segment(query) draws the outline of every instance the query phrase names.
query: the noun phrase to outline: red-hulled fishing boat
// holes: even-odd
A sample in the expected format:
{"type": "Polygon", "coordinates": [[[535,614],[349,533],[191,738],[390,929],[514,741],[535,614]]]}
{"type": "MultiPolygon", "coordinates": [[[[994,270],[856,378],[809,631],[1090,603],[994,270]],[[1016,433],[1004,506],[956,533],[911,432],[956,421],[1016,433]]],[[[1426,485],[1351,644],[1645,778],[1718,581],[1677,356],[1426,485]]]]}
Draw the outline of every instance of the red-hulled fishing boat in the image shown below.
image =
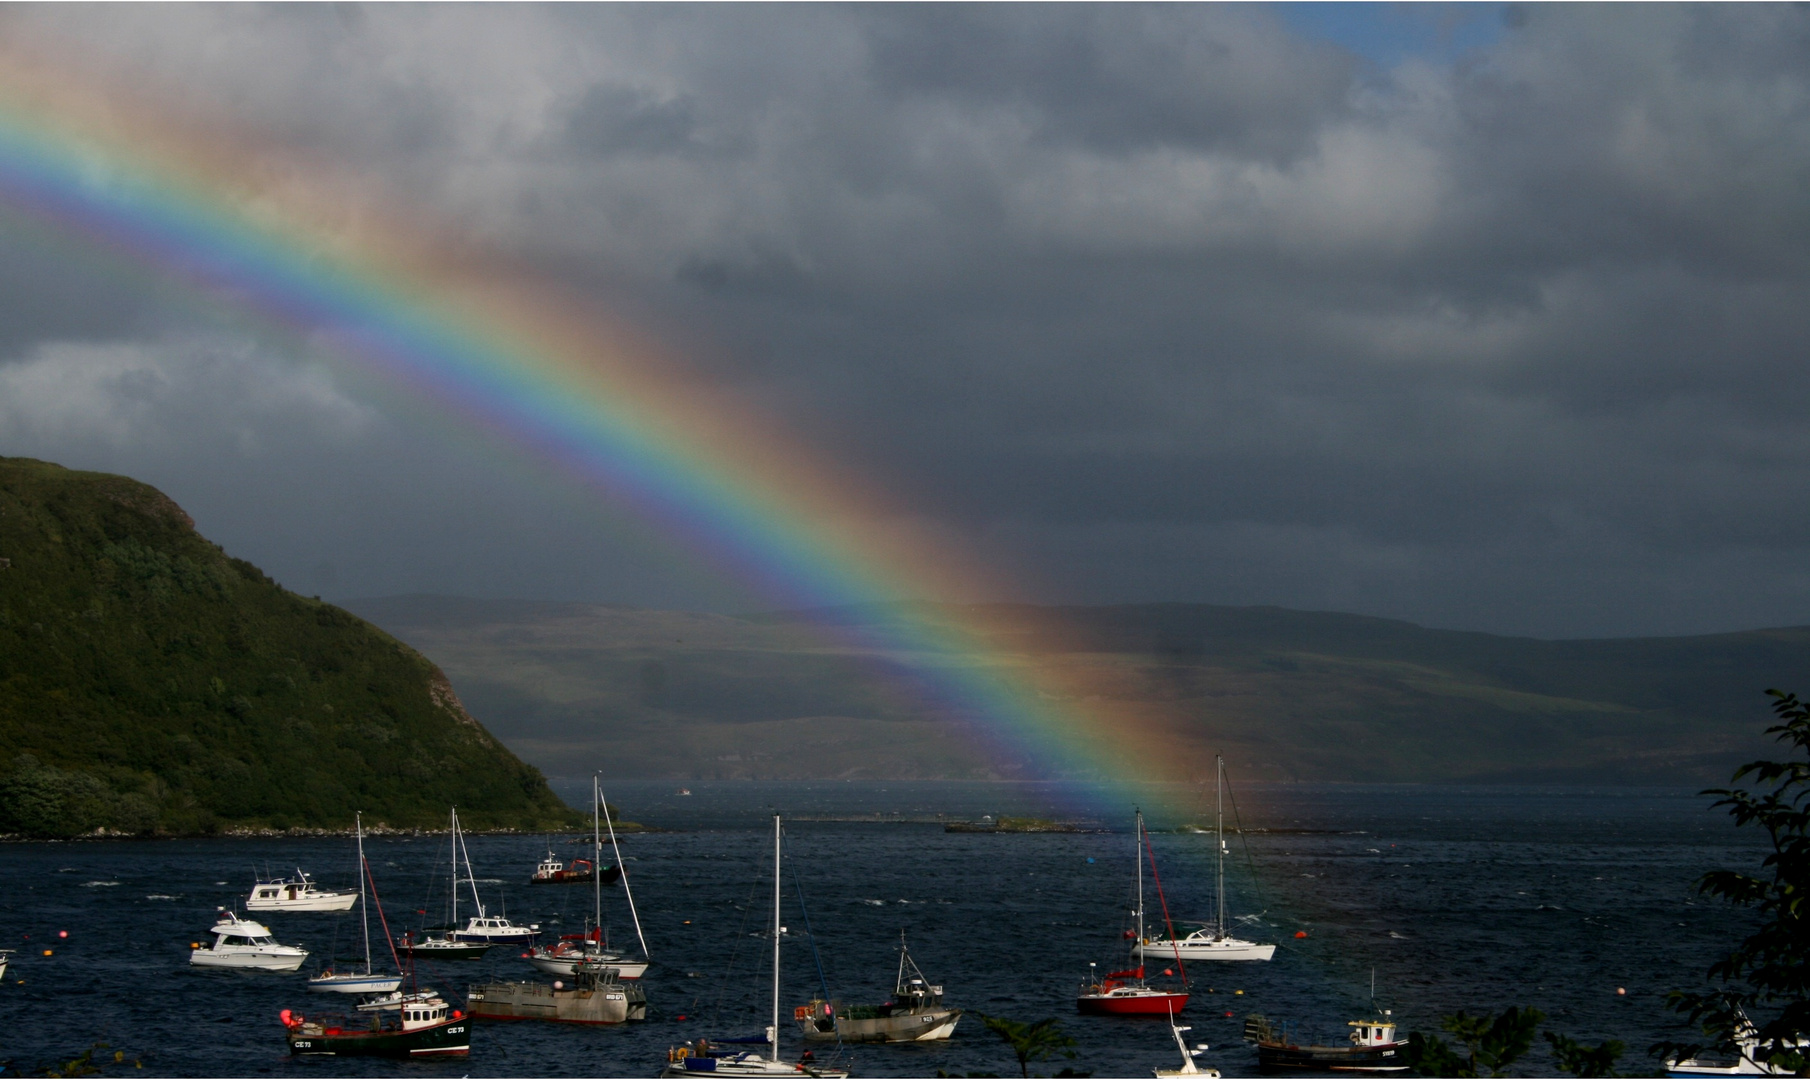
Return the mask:
{"type": "MultiPolygon", "coordinates": [[[[1089,1014],[1130,1015],[1177,1015],[1186,1006],[1190,995],[1186,987],[1186,972],[1178,955],[1175,970],[1179,970],[1184,984],[1182,989],[1164,989],[1149,986],[1145,979],[1145,967],[1141,961],[1131,968],[1110,973],[1102,980],[1091,977],[1083,984],[1077,997],[1077,1012],[1089,1014]]],[[[1137,960],[1138,949],[1145,941],[1143,885],[1143,865],[1146,855],[1150,858],[1153,878],[1156,882],[1167,924],[1168,912],[1156,874],[1153,852],[1149,845],[1140,810],[1136,816],[1137,907],[1134,912],[1136,927],[1131,931],[1133,960],[1137,960]]]]}

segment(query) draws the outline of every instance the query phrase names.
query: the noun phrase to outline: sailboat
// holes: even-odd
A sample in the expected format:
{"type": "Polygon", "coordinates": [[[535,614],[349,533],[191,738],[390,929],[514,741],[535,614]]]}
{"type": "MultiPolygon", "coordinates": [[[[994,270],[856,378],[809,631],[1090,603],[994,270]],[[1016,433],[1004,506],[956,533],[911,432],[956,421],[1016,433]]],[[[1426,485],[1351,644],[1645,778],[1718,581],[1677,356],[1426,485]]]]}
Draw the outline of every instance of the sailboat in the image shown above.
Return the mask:
{"type": "MultiPolygon", "coordinates": [[[[458,896],[461,879],[459,873],[459,855],[464,846],[455,807],[451,812],[451,872],[448,921],[438,934],[424,933],[423,940],[416,941],[411,932],[396,940],[396,947],[414,958],[461,960],[481,958],[495,942],[485,939],[472,940],[464,938],[458,933],[458,896]]],[[[474,876],[470,871],[468,855],[466,861],[466,879],[471,883],[474,900],[478,900],[474,876]]],[[[478,904],[480,920],[484,914],[481,900],[478,904]]]]}
{"type": "Polygon", "coordinates": [[[1157,1080],[1173,1077],[1188,1076],[1220,1077],[1220,1072],[1213,1068],[1202,1069],[1196,1064],[1194,1057],[1207,1050],[1207,1044],[1201,1044],[1197,1050],[1190,1050],[1182,1036],[1192,1028],[1176,1025],[1172,1014],[1169,1019],[1171,1032],[1182,1058],[1181,1067],[1174,1069],[1155,1068],[1153,1072],[1157,1080]]]}
{"type": "MultiPolygon", "coordinates": [[[[529,955],[535,966],[572,977],[570,985],[559,979],[550,985],[525,981],[500,981],[470,986],[466,1003],[473,1016],[485,1019],[534,1019],[583,1024],[613,1024],[646,1018],[647,1001],[641,986],[624,984],[626,966],[618,956],[603,952],[600,932],[593,948],[591,935],[576,935],[577,941],[563,941],[552,950],[537,948],[529,955]]],[[[594,855],[601,855],[601,839],[597,810],[602,800],[595,775],[593,779],[594,826],[594,855]]],[[[601,929],[601,878],[595,878],[595,928],[601,929]]],[[[636,977],[646,971],[646,961],[634,964],[636,977]]],[[[622,865],[618,849],[617,864],[622,865]]]]}
{"type": "Polygon", "coordinates": [[[601,865],[601,825],[607,825],[616,863],[613,869],[618,875],[609,882],[621,881],[641,946],[642,960],[633,960],[610,950],[603,936],[601,909],[601,896],[605,878],[600,875],[593,875],[595,910],[592,924],[584,934],[565,935],[553,946],[536,946],[525,956],[534,967],[549,974],[575,975],[584,967],[613,969],[620,979],[639,979],[649,967],[648,952],[614,830],[597,779],[593,776],[594,846],[592,865],[601,865]]]}
{"type": "Polygon", "coordinates": [[[538,936],[539,926],[522,926],[513,923],[504,915],[488,914],[476,887],[476,881],[454,808],[452,812],[452,831],[455,854],[453,892],[454,915],[452,925],[457,926],[456,908],[457,900],[457,858],[463,857],[466,875],[463,880],[471,886],[473,902],[478,914],[468,917],[465,927],[451,930],[449,937],[455,941],[480,942],[491,944],[526,944],[538,936]]]}
{"type": "Polygon", "coordinates": [[[307,983],[310,990],[349,993],[383,994],[398,991],[402,981],[401,976],[376,975],[372,968],[366,887],[367,864],[362,845],[362,813],[355,815],[355,830],[357,842],[359,882],[358,905],[360,910],[364,950],[364,967],[362,972],[335,972],[331,967],[310,978],[307,983]]]}
{"type": "Polygon", "coordinates": [[[1216,905],[1214,925],[1201,927],[1179,940],[1161,937],[1143,941],[1134,952],[1141,958],[1176,958],[1180,960],[1269,961],[1277,948],[1274,944],[1261,944],[1233,937],[1227,931],[1225,892],[1225,861],[1226,849],[1223,830],[1223,796],[1225,769],[1223,757],[1216,755],[1216,905]]]}
{"type": "Polygon", "coordinates": [[[1136,814],[1137,905],[1134,913],[1136,924],[1132,955],[1140,961],[1132,968],[1111,972],[1102,981],[1091,977],[1082,986],[1077,998],[1077,1009],[1080,1013],[1119,1015],[1174,1015],[1184,1008],[1190,996],[1187,990],[1171,991],[1150,987],[1145,981],[1145,968],[1138,951],[1145,941],[1144,922],[1143,860],[1148,849],[1143,817],[1140,809],[1136,814]]]}
{"type": "Polygon", "coordinates": [[[819,1077],[842,1078],[850,1075],[848,1068],[815,1062],[811,1051],[806,1050],[799,1062],[781,1062],[778,1042],[780,1010],[780,946],[784,928],[781,924],[781,818],[777,813],[774,818],[773,965],[772,976],[771,1023],[766,1029],[764,1039],[746,1039],[712,1042],[703,1038],[669,1049],[667,1062],[660,1077],[693,1077],[703,1074],[744,1077],[819,1077]],[[770,1056],[763,1056],[756,1051],[733,1049],[737,1045],[752,1043],[765,1042],[770,1048],[770,1056]]]}

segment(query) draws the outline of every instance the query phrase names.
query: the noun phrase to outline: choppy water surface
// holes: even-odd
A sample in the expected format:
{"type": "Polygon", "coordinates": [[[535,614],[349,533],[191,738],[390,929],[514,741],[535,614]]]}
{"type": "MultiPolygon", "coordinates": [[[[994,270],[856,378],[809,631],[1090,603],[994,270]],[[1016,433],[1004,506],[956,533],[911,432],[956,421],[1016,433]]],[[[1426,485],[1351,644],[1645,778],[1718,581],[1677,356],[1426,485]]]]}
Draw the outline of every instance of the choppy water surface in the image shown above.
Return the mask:
{"type": "MultiPolygon", "coordinates": [[[[693,783],[690,797],[666,783],[612,784],[607,793],[627,816],[671,830],[622,840],[655,966],[646,980],[651,1021],[601,1030],[529,1023],[478,1027],[470,1060],[438,1063],[289,1058],[276,1015],[283,1008],[322,1012],[331,996],[307,993],[301,975],[198,971],[187,966],[188,943],[203,939],[216,907],[242,901],[256,869],[307,869],[329,888],[355,884],[350,839],[239,839],[0,845],[0,944],[19,949],[0,993],[0,1060],[32,1067],[103,1041],[140,1059],[149,1075],[654,1076],[669,1045],[693,1036],[757,1031],[768,1009],[764,929],[771,897],[769,815],[775,805],[789,816],[783,1040],[795,1052],[790,1008],[812,996],[819,980],[789,872],[797,871],[829,988],[848,1001],[880,1001],[890,988],[901,929],[925,973],[945,984],[951,1004],[1020,1020],[1057,1016],[1077,1041],[1075,1062],[1043,1062],[1046,1076],[1066,1064],[1098,1076],[1143,1076],[1178,1059],[1162,1021],[1075,1016],[1073,990],[1089,964],[1122,960],[1133,867],[1128,819],[1113,834],[949,835],[934,819],[994,813],[1064,815],[1072,794],[1054,786],[935,783],[769,784],[693,783]]],[[[1233,911],[1263,914],[1250,935],[1285,944],[1270,964],[1195,965],[1190,1039],[1213,1044],[1202,1060],[1230,1076],[1254,1074],[1254,1056],[1237,1035],[1251,1011],[1337,1036],[1368,1007],[1373,970],[1378,1000],[1408,1028],[1432,1029],[1442,1014],[1530,1004],[1549,1013],[1548,1027],[1593,1040],[1616,1036],[1634,1048],[1625,1066],[1647,1067],[1646,1045],[1677,1030],[1662,1003],[1667,989],[1697,985],[1706,966],[1748,928],[1743,915],[1693,895],[1694,878],[1712,866],[1755,866],[1761,852],[1698,795],[1679,791],[1286,785],[1239,790],[1244,823],[1269,831],[1231,842],[1233,911]]],[[[545,838],[469,837],[486,900],[551,932],[580,930],[590,895],[583,887],[527,887],[545,838]]],[[[366,845],[393,926],[422,923],[421,909],[443,905],[445,837],[371,838],[366,845]]],[[[970,1017],[947,1045],[852,1048],[858,1076],[1010,1073],[1016,1062],[970,1017]]],[[[1212,843],[1208,836],[1160,832],[1153,840],[1168,904],[1179,919],[1211,913],[1212,843]]],[[[356,953],[357,913],[268,917],[278,940],[306,945],[316,958],[356,953]]],[[[485,961],[424,969],[422,983],[458,992],[476,978],[536,976],[515,950],[497,949],[485,961]]],[[[616,944],[634,938],[619,888],[606,893],[606,919],[616,944]]],[[[1211,819],[1210,797],[1200,812],[1157,818],[1153,828],[1211,819]]],[[[570,836],[559,838],[563,858],[584,854],[570,836]]]]}

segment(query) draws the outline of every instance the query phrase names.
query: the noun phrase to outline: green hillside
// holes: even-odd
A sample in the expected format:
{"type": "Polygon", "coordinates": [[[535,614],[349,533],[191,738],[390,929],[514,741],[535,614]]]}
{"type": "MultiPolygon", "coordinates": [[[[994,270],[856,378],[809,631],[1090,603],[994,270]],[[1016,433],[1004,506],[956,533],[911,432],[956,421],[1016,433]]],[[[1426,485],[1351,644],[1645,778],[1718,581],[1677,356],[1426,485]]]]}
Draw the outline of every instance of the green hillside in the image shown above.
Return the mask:
{"type": "MultiPolygon", "coordinates": [[[[1770,721],[1766,687],[1810,687],[1810,628],[1796,628],[1682,638],[1551,641],[1429,629],[1394,620],[1282,609],[1155,604],[1045,609],[1015,624],[1063,629],[995,640],[991,662],[1073,675],[1089,692],[1168,725],[1176,752],[1203,776],[1218,750],[1250,779],[1395,782],[1524,781],[1698,784],[1725,781],[1733,764],[1773,749],[1760,733],[1770,721]]],[[[554,771],[682,778],[1008,778],[1027,775],[1030,764],[975,745],[958,718],[945,717],[911,665],[815,634],[810,616],[794,613],[745,618],[576,604],[400,597],[348,604],[435,658],[502,737],[524,757],[554,771]]],[[[880,624],[907,614],[896,606],[837,613],[836,622],[880,624]]],[[[917,604],[911,618],[959,618],[957,609],[917,604]]]]}
{"type": "Polygon", "coordinates": [[[521,762],[468,714],[441,671],[412,649],[340,608],[284,591],[250,563],[231,558],[196,533],[186,513],[156,489],[123,477],[74,471],[30,459],[0,458],[0,832],[67,836],[102,828],[130,833],[197,833],[236,827],[348,827],[355,809],[390,827],[436,826],[455,803],[472,826],[537,828],[572,817],[536,769],[521,762]]]}

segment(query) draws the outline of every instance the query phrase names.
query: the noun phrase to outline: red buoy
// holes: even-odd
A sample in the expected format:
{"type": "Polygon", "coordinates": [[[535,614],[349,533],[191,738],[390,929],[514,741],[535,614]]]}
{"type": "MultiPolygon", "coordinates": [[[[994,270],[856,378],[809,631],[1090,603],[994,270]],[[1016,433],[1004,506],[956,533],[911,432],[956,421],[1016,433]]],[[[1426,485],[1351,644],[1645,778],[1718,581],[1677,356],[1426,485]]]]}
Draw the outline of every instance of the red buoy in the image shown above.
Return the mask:
{"type": "Polygon", "coordinates": [[[1304,939],[1309,935],[1304,931],[1297,931],[1294,936],[1298,939],[1304,939]]]}

